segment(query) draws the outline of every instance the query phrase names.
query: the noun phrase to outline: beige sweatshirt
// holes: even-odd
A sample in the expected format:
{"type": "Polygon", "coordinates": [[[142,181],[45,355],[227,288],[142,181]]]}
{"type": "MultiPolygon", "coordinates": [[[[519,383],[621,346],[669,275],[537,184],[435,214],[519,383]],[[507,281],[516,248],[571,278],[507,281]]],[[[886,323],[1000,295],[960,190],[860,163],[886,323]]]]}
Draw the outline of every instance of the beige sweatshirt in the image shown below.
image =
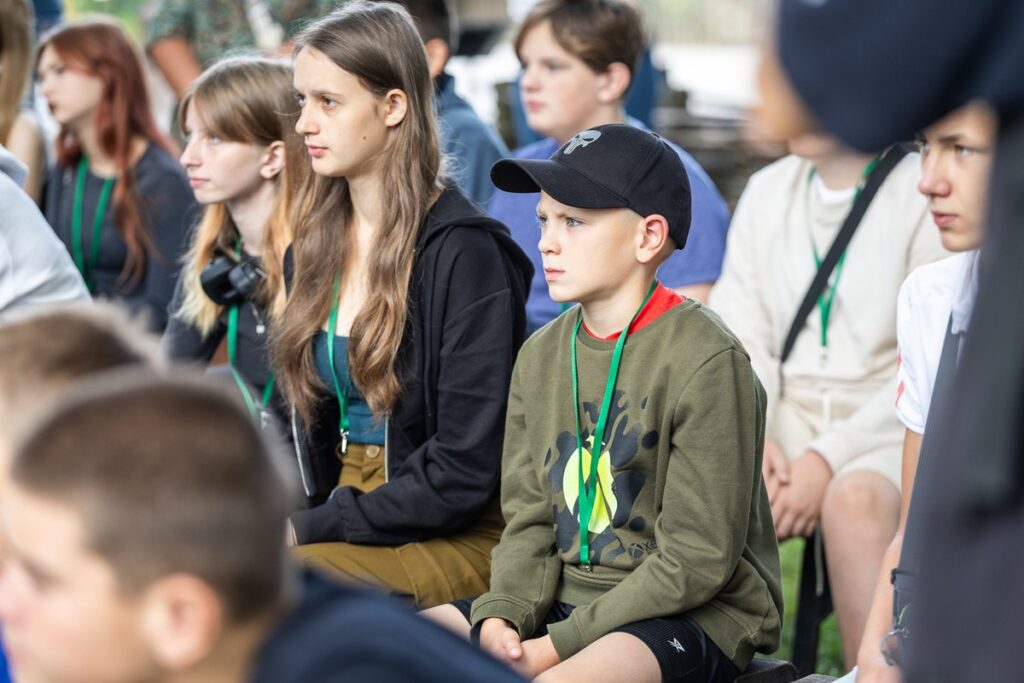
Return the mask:
{"type": "Polygon", "coordinates": [[[902,428],[894,408],[896,364],[896,302],[901,283],[915,267],[944,257],[937,230],[931,220],[926,200],[918,191],[920,158],[911,153],[896,166],[876,195],[849,246],[837,286],[828,329],[827,350],[822,350],[820,312],[813,308],[785,366],[780,368],[779,356],[792,319],[816,271],[811,239],[823,259],[852,204],[853,193],[831,193],[811,175],[812,163],[791,155],[763,169],[750,178],[731,223],[723,272],[711,294],[709,303],[741,340],[768,395],[767,437],[773,438],[774,407],[788,395],[800,397],[800,404],[821,405],[824,413],[834,401],[844,409],[833,412],[829,424],[807,447],[822,453],[834,473],[857,456],[902,440],[902,428]]]}

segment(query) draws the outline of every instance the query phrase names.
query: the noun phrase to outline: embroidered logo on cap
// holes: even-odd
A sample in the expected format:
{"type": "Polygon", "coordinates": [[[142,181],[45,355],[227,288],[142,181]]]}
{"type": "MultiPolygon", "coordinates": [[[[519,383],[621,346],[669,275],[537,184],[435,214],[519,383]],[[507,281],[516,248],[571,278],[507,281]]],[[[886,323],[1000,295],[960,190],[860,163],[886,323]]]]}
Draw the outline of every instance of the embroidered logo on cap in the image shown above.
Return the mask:
{"type": "Polygon", "coordinates": [[[588,130],[577,134],[572,139],[566,146],[563,154],[569,155],[581,147],[585,147],[591,144],[601,137],[601,132],[594,130],[588,130]]]}

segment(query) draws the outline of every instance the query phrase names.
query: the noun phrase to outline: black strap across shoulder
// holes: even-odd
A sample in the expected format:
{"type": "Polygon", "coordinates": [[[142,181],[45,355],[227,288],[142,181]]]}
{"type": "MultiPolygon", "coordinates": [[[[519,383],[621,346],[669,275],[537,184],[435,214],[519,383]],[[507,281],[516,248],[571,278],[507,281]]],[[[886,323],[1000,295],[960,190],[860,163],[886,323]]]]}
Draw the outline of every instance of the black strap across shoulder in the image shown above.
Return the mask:
{"type": "Polygon", "coordinates": [[[781,363],[785,363],[791,353],[797,338],[804,327],[805,322],[828,283],[829,279],[841,256],[846,249],[875,195],[887,176],[908,152],[902,145],[894,145],[884,152],[878,163],[868,176],[866,184],[851,208],[809,287],[794,317],[783,346],[781,356],[781,363]]]}

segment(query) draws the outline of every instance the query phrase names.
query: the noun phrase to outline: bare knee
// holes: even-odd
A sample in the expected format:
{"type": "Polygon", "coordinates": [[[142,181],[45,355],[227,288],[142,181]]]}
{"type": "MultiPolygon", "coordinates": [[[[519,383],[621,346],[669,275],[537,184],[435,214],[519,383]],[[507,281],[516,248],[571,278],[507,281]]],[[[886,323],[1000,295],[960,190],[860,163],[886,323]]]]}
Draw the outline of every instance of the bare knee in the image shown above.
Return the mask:
{"type": "Polygon", "coordinates": [[[470,625],[461,611],[452,605],[445,604],[422,610],[419,615],[449,630],[464,638],[469,639],[470,635],[470,625]]]}
{"type": "Polygon", "coordinates": [[[827,532],[830,527],[840,527],[847,531],[850,527],[872,526],[872,522],[896,523],[899,506],[899,492],[889,480],[877,473],[865,471],[856,471],[833,480],[827,489],[822,508],[822,520],[827,532]]]}

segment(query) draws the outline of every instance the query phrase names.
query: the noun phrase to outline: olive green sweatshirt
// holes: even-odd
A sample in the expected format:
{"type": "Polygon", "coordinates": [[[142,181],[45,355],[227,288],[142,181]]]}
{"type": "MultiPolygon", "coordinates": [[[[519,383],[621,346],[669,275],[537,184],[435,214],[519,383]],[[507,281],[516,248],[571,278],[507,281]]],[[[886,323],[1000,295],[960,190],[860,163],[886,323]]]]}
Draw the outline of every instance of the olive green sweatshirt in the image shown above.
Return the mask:
{"type": "MultiPolygon", "coordinates": [[[[577,448],[571,379],[570,346],[579,308],[568,311],[529,339],[519,354],[511,384],[504,444],[501,501],[507,526],[492,558],[491,591],[474,601],[471,618],[474,625],[489,617],[504,617],[527,639],[537,630],[555,600],[577,606],[568,619],[548,625],[553,644],[563,660],[618,627],[636,621],[684,613],[691,617],[738,667],[745,668],[756,651],[771,652],[778,646],[782,608],[778,547],[761,470],[766,398],[745,350],[715,314],[695,301],[684,301],[627,337],[598,467],[599,491],[589,527],[592,571],[580,568],[577,448]]],[[[589,442],[600,408],[614,343],[596,339],[581,330],[577,343],[584,465],[589,472],[589,442]]]]}

